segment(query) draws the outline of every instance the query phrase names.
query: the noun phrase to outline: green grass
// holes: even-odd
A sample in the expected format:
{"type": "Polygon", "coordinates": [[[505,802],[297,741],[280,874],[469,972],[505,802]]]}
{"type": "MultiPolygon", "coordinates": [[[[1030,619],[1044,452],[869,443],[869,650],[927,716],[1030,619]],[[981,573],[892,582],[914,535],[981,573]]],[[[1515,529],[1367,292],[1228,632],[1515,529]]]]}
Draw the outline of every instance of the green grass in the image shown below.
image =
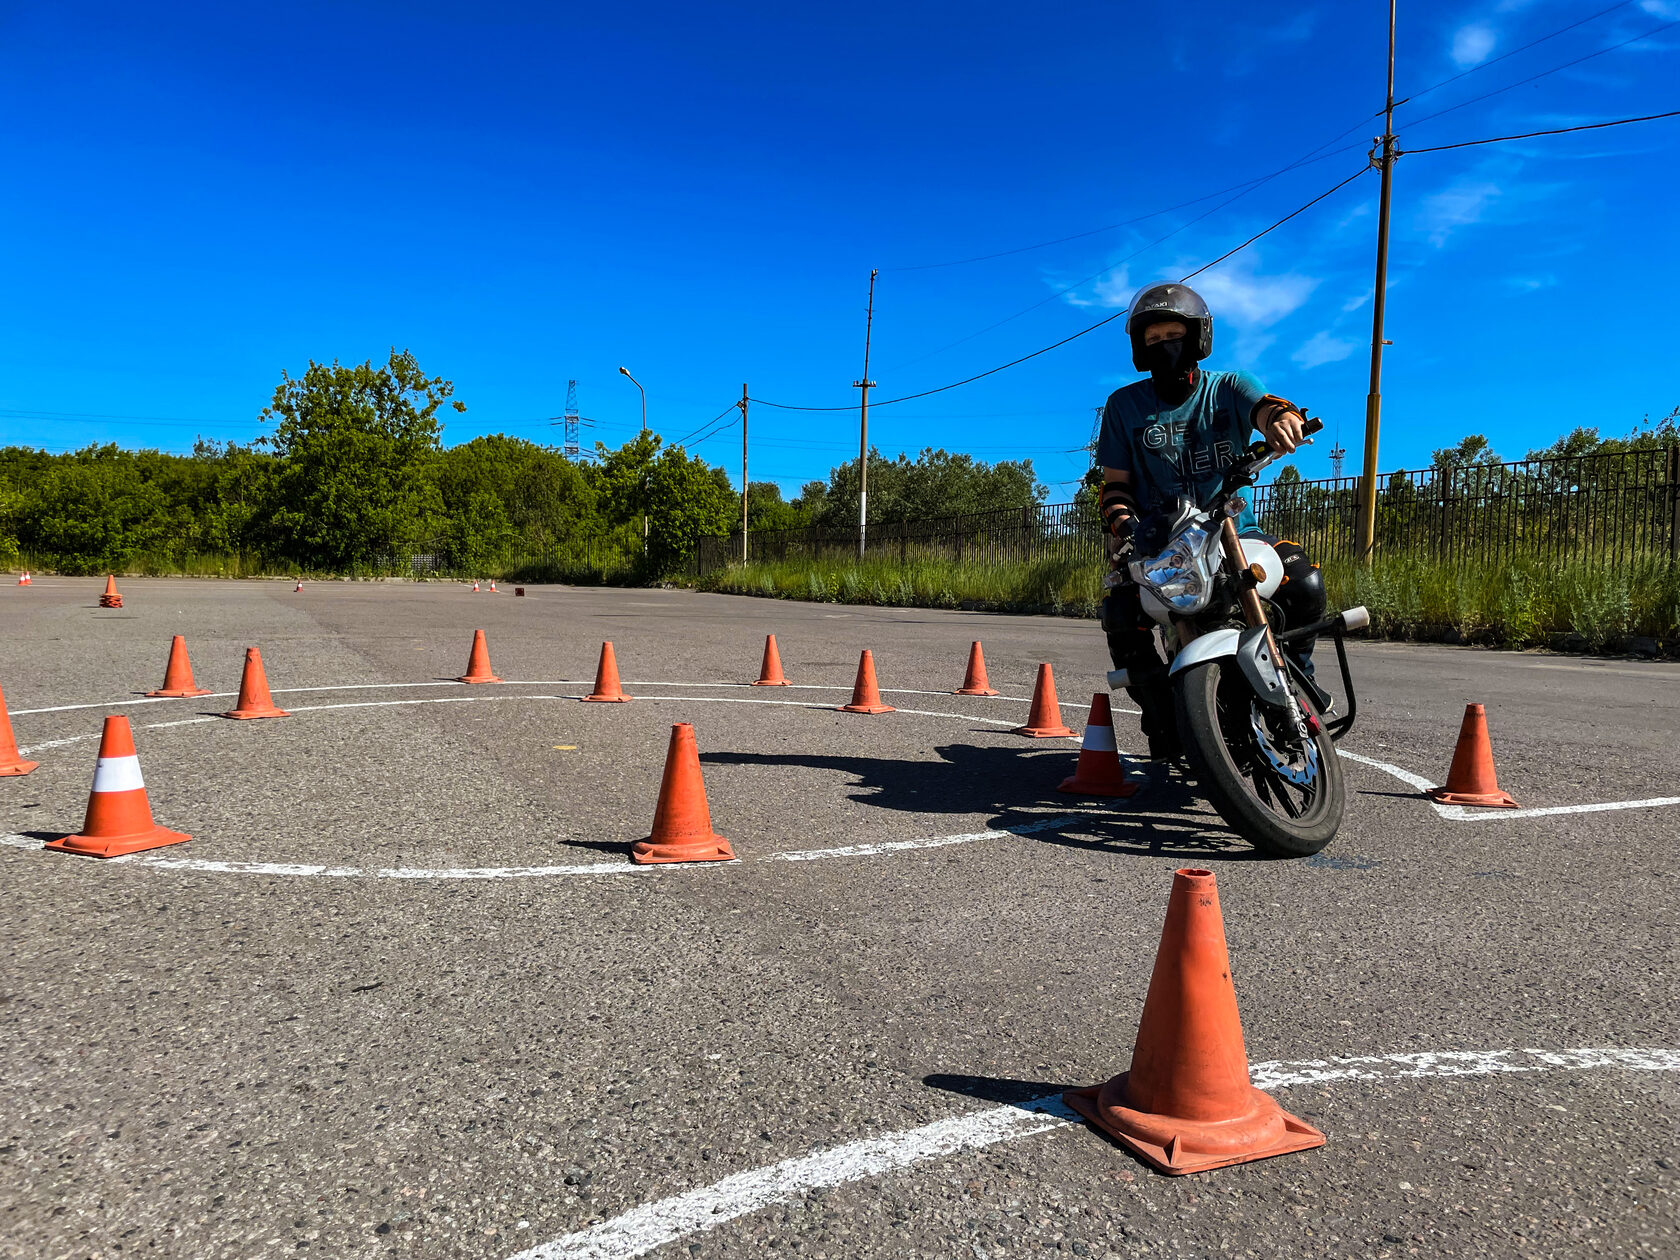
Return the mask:
{"type": "MultiPolygon", "coordinates": [[[[1374,637],[1462,642],[1510,648],[1549,646],[1597,651],[1620,649],[1637,637],[1653,638],[1670,653],[1680,651],[1680,568],[1657,556],[1618,566],[1587,562],[1561,564],[1521,558],[1496,565],[1448,564],[1405,558],[1380,560],[1367,569],[1350,563],[1326,565],[1323,569],[1332,608],[1363,604],[1370,608],[1374,637]]],[[[728,566],[694,581],[702,590],[767,597],[842,603],[1035,612],[1094,617],[1101,597],[1103,566],[1058,559],[977,563],[927,556],[902,562],[889,558],[851,562],[805,560],[728,566]]]]}
{"type": "Polygon", "coordinates": [[[1010,562],[976,562],[930,557],[926,558],[866,560],[862,562],[790,561],[732,566],[712,572],[694,582],[701,589],[718,592],[836,603],[1039,612],[1095,617],[1101,593],[1102,570],[1096,565],[1058,558],[1010,562]]]}

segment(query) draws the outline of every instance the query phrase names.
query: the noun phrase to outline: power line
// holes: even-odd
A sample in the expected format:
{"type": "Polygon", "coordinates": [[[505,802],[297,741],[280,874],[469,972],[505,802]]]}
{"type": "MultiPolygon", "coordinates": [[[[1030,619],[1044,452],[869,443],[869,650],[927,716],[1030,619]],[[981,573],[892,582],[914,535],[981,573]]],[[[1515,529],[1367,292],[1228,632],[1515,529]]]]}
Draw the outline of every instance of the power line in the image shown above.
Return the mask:
{"type": "Polygon", "coordinates": [[[1570,31],[1594,21],[1631,4],[1633,0],[1623,0],[1617,3],[1502,54],[1409,95],[1404,102],[1398,104],[1408,103],[1468,76],[1475,74],[1570,31]]]}
{"type": "MultiPolygon", "coordinates": [[[[1111,315],[1052,344],[970,377],[936,388],[876,402],[875,406],[884,406],[925,397],[955,389],[1000,372],[1061,347],[1123,317],[1128,312],[1123,308],[1111,315]]],[[[1283,224],[1291,220],[1354,181],[1371,168],[1367,165],[1211,262],[1185,276],[1186,280],[1225,260],[1283,224]]],[[[852,410],[852,406],[830,407],[813,407],[783,404],[752,398],[751,402],[784,410],[816,412],[839,412],[852,410]]]]}
{"type": "Polygon", "coordinates": [[[1680,116],[1680,109],[1651,115],[1623,118],[1609,121],[1502,136],[1491,137],[1417,149],[1397,150],[1397,155],[1427,153],[1502,142],[1605,128],[1680,116]]]}
{"type": "Polygon", "coordinates": [[[1680,24],[1680,19],[1675,19],[1638,35],[1556,66],[1505,86],[1472,98],[1420,118],[1408,120],[1406,126],[1417,126],[1468,106],[1491,98],[1640,41],[1680,24]]]}
{"type": "MultiPolygon", "coordinates": [[[[701,425],[684,437],[674,441],[670,444],[674,446],[685,444],[689,439],[706,430],[733,411],[737,410],[738,404],[732,403],[730,406],[716,416],[701,425]]],[[[726,425],[724,429],[731,427],[726,425]]],[[[718,432],[724,431],[721,428],[718,432]]]]}

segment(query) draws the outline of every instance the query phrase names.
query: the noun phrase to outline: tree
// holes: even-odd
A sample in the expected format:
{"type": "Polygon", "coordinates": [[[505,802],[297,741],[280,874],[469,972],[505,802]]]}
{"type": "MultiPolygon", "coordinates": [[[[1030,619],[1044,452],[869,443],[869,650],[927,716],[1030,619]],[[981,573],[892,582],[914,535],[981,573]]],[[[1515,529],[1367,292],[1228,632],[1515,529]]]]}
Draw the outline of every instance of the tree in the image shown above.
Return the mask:
{"type": "MultiPolygon", "coordinates": [[[[1037,481],[1030,460],[998,462],[990,465],[975,461],[971,456],[926,448],[913,460],[902,454],[889,461],[872,447],[869,468],[869,521],[888,523],[977,512],[1026,507],[1042,502],[1048,493],[1037,481]]],[[[857,523],[858,467],[854,460],[833,468],[814,515],[817,523],[829,528],[855,528],[857,523]]]]}
{"type": "Polygon", "coordinates": [[[452,382],[425,377],[412,353],[393,349],[385,366],[310,363],[300,379],[285,374],[262,418],[275,424],[275,432],[261,440],[275,452],[281,463],[269,522],[275,544],[300,564],[327,569],[389,566],[439,532],[443,505],[428,472],[427,459],[439,449],[441,426],[435,415],[453,393],[452,382]]]}
{"type": "Polygon", "coordinates": [[[776,531],[801,528],[809,523],[810,513],[802,502],[788,502],[783,499],[780,488],[774,481],[750,482],[747,495],[748,527],[750,532],[776,531]]]}
{"type": "Polygon", "coordinates": [[[1473,434],[1464,438],[1455,446],[1435,450],[1432,455],[1432,467],[1442,471],[1499,464],[1500,460],[1485,435],[1473,434]]]}

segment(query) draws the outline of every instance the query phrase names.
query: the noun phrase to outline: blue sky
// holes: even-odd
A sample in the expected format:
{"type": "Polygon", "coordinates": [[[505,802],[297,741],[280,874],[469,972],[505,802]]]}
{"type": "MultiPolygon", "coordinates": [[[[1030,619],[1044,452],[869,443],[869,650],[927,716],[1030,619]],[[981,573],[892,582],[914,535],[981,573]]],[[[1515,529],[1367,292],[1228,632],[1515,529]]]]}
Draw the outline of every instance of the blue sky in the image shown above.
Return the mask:
{"type": "MultiPolygon", "coordinates": [[[[282,370],[412,348],[426,370],[452,378],[469,412],[448,418],[447,441],[498,431],[549,441],[571,377],[596,437],[615,445],[635,432],[639,403],[620,362],[646,385],[651,423],[671,439],[699,428],[739,395],[818,406],[855,404],[869,268],[880,267],[872,373],[884,399],[956,381],[1065,337],[1124,304],[1139,284],[1196,268],[1362,167],[1381,103],[1387,5],[1370,1],[1281,7],[1211,0],[1203,4],[533,5],[407,1],[278,6],[15,4],[0,9],[0,152],[10,179],[1,206],[0,441],[64,450],[98,440],[187,451],[196,436],[249,441],[282,370]],[[1275,171],[1347,131],[1321,158],[1256,187],[1059,244],[959,266],[925,267],[1071,236],[1176,206],[1275,171]]],[[[1677,406],[1679,119],[1402,159],[1396,166],[1382,468],[1425,464],[1431,449],[1480,430],[1509,458],[1583,423],[1618,431],[1677,406]]],[[[1401,1],[1398,95],[1468,72],[1399,111],[1402,149],[1680,108],[1680,24],[1432,120],[1423,117],[1680,19],[1680,0],[1637,0],[1492,66],[1491,59],[1607,7],[1610,0],[1401,1]]],[[[1377,179],[1374,171],[1197,280],[1218,320],[1213,367],[1247,367],[1336,426],[1358,466],[1367,378],[1377,179]]],[[[889,453],[936,445],[990,459],[1028,457],[1060,500],[1083,470],[1094,405],[1134,376],[1119,323],[967,388],[871,411],[871,440],[889,453]]],[[[752,475],[794,489],[856,453],[857,415],[757,408],[751,409],[752,475]]],[[[729,428],[696,449],[738,473],[739,428],[729,428]]],[[[1329,473],[1327,440],[1299,460],[1307,477],[1329,473]]]]}

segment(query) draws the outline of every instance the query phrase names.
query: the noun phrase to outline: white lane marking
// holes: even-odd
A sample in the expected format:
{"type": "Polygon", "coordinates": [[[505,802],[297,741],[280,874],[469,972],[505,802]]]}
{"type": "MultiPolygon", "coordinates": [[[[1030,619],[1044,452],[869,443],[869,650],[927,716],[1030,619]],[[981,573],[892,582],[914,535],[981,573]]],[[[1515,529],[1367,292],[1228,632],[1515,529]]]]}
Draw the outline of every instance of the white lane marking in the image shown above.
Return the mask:
{"type": "MultiPolygon", "coordinates": [[[[1588,803],[1564,806],[1511,809],[1479,809],[1457,805],[1448,805],[1425,798],[1425,802],[1443,819],[1459,822],[1476,822],[1593,813],[1680,805],[1680,797],[1659,797],[1624,801],[1588,803]]],[[[1345,759],[1381,770],[1421,792],[1426,792],[1436,785],[1424,778],[1391,763],[1339,749],[1338,754],[1345,759]]]]}
{"type": "Polygon", "coordinates": [[[1652,1071],[1680,1071],[1680,1050],[1665,1048],[1650,1049],[1586,1048],[1555,1051],[1532,1049],[1404,1052],[1377,1056],[1339,1056],[1328,1059],[1257,1063],[1251,1066],[1251,1077],[1256,1088],[1267,1089],[1350,1080],[1398,1079],[1416,1077],[1453,1076],[1616,1067],[1652,1071]]]}
{"type": "Polygon", "coordinates": [[[1083,815],[1067,815],[1018,826],[965,834],[914,840],[853,845],[827,849],[780,852],[768,855],[766,860],[805,861],[836,857],[868,856],[892,852],[935,848],[1029,834],[1062,826],[1081,820],[1083,815]]]}
{"type": "MultiPolygon", "coordinates": [[[[639,865],[626,861],[565,865],[446,868],[381,868],[333,867],[317,864],[251,862],[148,855],[142,853],[111,860],[162,869],[198,872],[272,876],[420,880],[480,880],[556,877],[588,877],[649,874],[676,870],[692,873],[724,864],[639,865]]],[[[1066,815],[1011,827],[966,834],[827,849],[765,854],[747,861],[806,861],[832,857],[866,856],[911,850],[930,849],[1035,833],[1080,821],[1083,815],[1066,815]]],[[[40,852],[43,843],[37,838],[14,834],[0,834],[0,845],[40,852]]]]}
{"type": "MultiPolygon", "coordinates": [[[[996,1106],[732,1175],[716,1183],[636,1207],[618,1217],[517,1253],[508,1260],[626,1260],[773,1205],[793,1202],[810,1191],[873,1178],[885,1173],[1079,1123],[1057,1094],[1020,1103],[996,1106]]],[[[1680,1049],[1605,1049],[1427,1052],[1255,1064],[1250,1071],[1256,1086],[1273,1089],[1338,1081],[1607,1068],[1680,1072],[1680,1049]]]]}

